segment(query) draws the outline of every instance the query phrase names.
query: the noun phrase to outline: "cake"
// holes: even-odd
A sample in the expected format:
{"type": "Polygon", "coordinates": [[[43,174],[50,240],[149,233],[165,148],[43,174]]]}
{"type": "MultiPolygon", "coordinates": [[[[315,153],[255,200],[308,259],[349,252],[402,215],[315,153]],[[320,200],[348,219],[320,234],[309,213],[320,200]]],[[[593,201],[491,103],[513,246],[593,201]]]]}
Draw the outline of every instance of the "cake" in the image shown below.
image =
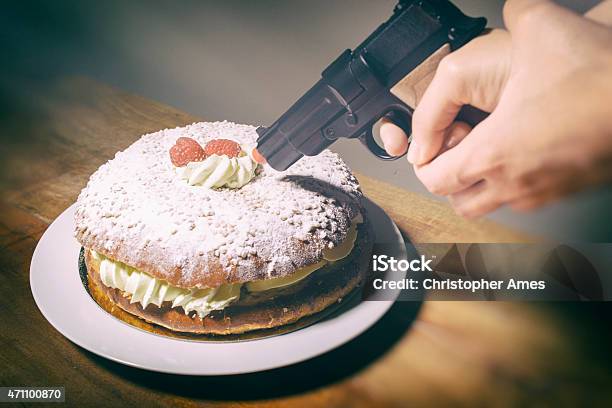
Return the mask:
{"type": "Polygon", "coordinates": [[[254,127],[226,122],[204,122],[145,135],[96,171],[78,197],[75,215],[75,236],[84,249],[90,293],[148,322],[179,332],[215,335],[236,334],[286,325],[320,312],[339,301],[357,288],[363,280],[371,252],[371,233],[363,207],[363,196],[357,181],[345,163],[334,153],[326,151],[315,157],[305,157],[284,173],[256,163],[250,155],[258,137],[254,127]]]}

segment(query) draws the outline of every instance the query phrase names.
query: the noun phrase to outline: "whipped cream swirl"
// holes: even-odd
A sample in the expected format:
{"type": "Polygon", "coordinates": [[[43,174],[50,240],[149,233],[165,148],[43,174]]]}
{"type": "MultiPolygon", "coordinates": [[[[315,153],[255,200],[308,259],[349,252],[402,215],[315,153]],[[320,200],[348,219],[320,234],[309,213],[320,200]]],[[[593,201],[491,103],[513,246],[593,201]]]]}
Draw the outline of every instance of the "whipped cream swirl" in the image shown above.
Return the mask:
{"type": "Polygon", "coordinates": [[[248,154],[238,157],[230,157],[223,155],[222,156],[214,154],[199,162],[190,162],[185,166],[176,168],[176,173],[190,185],[195,186],[201,186],[207,188],[219,188],[223,187],[234,188],[240,188],[252,180],[255,175],[257,164],[248,154]]]}
{"type": "Polygon", "coordinates": [[[179,288],[120,262],[112,260],[92,250],[92,255],[96,261],[100,262],[99,272],[102,283],[109,287],[118,289],[131,295],[130,302],[134,303],[139,302],[144,309],[150,304],[160,307],[166,301],[172,302],[172,307],[182,307],[187,315],[194,310],[201,319],[214,310],[221,310],[240,297],[241,284],[224,284],[217,288],[191,289],[179,288]]]}

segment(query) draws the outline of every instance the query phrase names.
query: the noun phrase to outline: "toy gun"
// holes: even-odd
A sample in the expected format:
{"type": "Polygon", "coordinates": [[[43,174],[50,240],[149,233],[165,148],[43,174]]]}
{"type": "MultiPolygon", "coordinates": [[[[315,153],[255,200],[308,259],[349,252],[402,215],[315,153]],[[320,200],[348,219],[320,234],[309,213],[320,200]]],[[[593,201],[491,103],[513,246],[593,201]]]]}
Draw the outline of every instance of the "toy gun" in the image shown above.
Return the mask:
{"type": "MultiPolygon", "coordinates": [[[[322,78],[270,127],[257,129],[258,135],[257,150],[275,170],[285,170],[305,155],[310,156],[317,155],[339,138],[357,138],[375,155],[384,160],[394,160],[400,156],[391,156],[377,143],[371,127],[384,116],[402,128],[407,135],[411,135],[411,120],[414,109],[430,82],[441,59],[479,35],[485,28],[486,18],[469,18],[447,0],[400,0],[394,10],[393,15],[354,50],[346,50],[322,72],[322,78]]],[[[457,119],[473,124],[479,122],[487,114],[465,105],[457,119]]]]}

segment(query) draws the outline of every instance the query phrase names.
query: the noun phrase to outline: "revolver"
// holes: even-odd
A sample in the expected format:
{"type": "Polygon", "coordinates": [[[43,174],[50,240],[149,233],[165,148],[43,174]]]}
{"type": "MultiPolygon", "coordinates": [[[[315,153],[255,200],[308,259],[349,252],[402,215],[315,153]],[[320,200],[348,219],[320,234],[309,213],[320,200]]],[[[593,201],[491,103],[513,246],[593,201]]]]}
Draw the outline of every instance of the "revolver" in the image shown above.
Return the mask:
{"type": "MultiPolygon", "coordinates": [[[[468,17],[448,0],[400,0],[389,19],[380,26],[353,50],[347,49],[321,73],[321,79],[278,119],[270,127],[258,127],[257,152],[264,157],[271,167],[280,171],[285,170],[305,155],[310,156],[317,155],[339,138],[357,138],[377,157],[384,160],[394,160],[402,156],[391,156],[378,144],[372,130],[373,125],[384,116],[402,128],[407,135],[411,135],[411,120],[413,111],[430,82],[441,59],[479,35],[485,29],[486,19],[468,17]]],[[[457,118],[473,124],[483,120],[486,114],[470,106],[464,106],[457,118]]]]}

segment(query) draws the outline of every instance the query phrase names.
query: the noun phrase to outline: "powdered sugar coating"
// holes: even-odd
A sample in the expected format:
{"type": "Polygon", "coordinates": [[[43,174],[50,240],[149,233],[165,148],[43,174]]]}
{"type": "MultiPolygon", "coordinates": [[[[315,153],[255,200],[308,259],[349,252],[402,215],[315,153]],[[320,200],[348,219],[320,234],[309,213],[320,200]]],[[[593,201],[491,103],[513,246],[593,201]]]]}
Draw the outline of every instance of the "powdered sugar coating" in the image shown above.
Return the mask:
{"type": "Polygon", "coordinates": [[[93,174],[77,200],[76,219],[76,237],[82,245],[182,287],[214,287],[226,282],[244,282],[288,275],[303,266],[320,261],[323,248],[337,245],[345,238],[353,218],[361,211],[362,194],[357,181],[343,161],[335,154],[327,150],[315,157],[305,157],[285,172],[277,172],[267,165],[260,168],[257,177],[240,189],[208,189],[197,186],[190,186],[175,173],[169,158],[169,149],[179,137],[191,137],[204,146],[209,140],[221,138],[233,139],[244,146],[255,146],[257,137],[255,127],[225,122],[197,122],[191,125],[147,134],[102,166],[93,174]]]}

